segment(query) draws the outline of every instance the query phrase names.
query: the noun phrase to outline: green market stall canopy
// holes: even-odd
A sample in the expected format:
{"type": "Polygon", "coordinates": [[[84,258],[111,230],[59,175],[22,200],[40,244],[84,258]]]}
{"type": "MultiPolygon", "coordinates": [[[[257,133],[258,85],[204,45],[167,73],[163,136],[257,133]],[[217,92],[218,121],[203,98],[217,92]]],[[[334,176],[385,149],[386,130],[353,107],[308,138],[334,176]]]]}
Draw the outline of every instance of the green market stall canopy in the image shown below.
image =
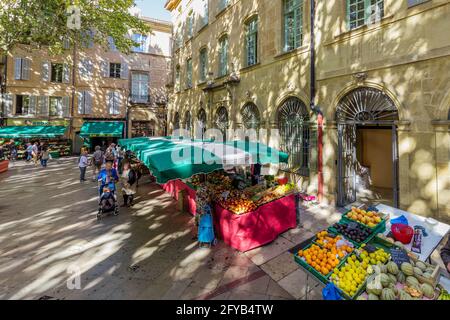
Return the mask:
{"type": "Polygon", "coordinates": [[[52,138],[57,137],[64,136],[67,129],[67,126],[8,126],[0,128],[0,138],[52,138]]]}
{"type": "Polygon", "coordinates": [[[80,131],[80,137],[84,138],[95,137],[123,137],[124,123],[122,122],[85,122],[82,127],[80,131]]]}
{"type": "Polygon", "coordinates": [[[139,160],[145,164],[156,178],[157,182],[163,184],[175,179],[185,179],[200,173],[207,173],[240,165],[249,165],[258,163],[263,164],[268,164],[287,163],[288,159],[287,154],[260,143],[244,141],[237,141],[217,142],[209,141],[189,140],[174,138],[155,138],[141,137],[143,138],[125,139],[120,140],[119,143],[124,149],[134,152],[139,160]]]}

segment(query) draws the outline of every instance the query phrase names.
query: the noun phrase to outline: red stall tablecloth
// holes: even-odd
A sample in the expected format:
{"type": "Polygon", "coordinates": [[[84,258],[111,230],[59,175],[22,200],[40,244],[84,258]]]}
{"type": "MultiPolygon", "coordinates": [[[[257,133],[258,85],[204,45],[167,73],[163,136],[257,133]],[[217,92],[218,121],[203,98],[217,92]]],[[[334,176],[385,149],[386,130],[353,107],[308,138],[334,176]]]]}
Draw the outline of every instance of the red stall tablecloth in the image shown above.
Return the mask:
{"type": "Polygon", "coordinates": [[[185,201],[184,205],[188,212],[193,215],[196,215],[196,191],[180,180],[172,180],[165,184],[161,185],[164,190],[171,195],[174,199],[178,201],[179,196],[179,192],[184,190],[186,194],[185,201]]]}
{"type": "Polygon", "coordinates": [[[3,160],[5,161],[0,161],[0,173],[6,172],[8,170],[9,162],[8,160],[3,160]]]}
{"type": "Polygon", "coordinates": [[[296,228],[296,219],[295,194],[290,195],[259,207],[256,211],[241,215],[237,215],[223,208],[219,205],[215,205],[214,220],[215,228],[220,238],[230,246],[243,252],[262,246],[273,241],[282,233],[292,228],[296,228]]]}

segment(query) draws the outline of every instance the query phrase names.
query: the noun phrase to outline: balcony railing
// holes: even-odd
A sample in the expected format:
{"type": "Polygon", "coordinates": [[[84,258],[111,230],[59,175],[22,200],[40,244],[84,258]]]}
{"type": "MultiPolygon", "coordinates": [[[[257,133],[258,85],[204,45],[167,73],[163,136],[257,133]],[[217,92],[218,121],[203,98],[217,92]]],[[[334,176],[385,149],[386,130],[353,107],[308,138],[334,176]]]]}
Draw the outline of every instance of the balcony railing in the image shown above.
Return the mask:
{"type": "Polygon", "coordinates": [[[131,95],[130,98],[131,103],[140,104],[149,104],[151,101],[151,96],[149,95],[131,95]]]}

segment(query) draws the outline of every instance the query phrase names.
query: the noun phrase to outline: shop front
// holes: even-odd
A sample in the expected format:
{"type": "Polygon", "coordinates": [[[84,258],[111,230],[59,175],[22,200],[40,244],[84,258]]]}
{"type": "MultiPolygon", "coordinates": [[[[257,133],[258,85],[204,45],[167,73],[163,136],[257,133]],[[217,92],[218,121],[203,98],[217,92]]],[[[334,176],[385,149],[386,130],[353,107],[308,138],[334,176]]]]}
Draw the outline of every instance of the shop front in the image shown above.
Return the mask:
{"type": "Polygon", "coordinates": [[[119,139],[123,138],[124,132],[125,123],[120,121],[94,121],[90,122],[84,122],[80,130],[79,136],[84,140],[84,145],[89,148],[90,152],[94,150],[96,146],[100,146],[102,149],[106,149],[111,143],[117,143],[119,139]]]}
{"type": "MultiPolygon", "coordinates": [[[[50,153],[54,158],[58,158],[62,156],[69,156],[71,153],[71,141],[67,137],[68,128],[70,124],[68,120],[47,120],[25,119],[8,119],[6,123],[7,126],[0,128],[0,144],[5,146],[13,140],[17,149],[17,159],[24,159],[25,155],[25,151],[27,143],[32,143],[37,142],[46,144],[49,148],[50,153]]],[[[5,159],[10,157],[9,148],[4,147],[3,150],[5,159]]]]}

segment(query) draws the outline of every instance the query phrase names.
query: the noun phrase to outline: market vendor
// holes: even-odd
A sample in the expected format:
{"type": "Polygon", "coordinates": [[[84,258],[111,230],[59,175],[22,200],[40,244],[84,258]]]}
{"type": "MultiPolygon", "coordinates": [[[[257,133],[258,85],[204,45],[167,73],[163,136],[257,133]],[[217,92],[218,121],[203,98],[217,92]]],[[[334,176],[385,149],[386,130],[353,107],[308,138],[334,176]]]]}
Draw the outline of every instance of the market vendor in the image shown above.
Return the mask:
{"type": "Polygon", "coordinates": [[[450,273],[450,236],[447,242],[443,248],[441,250],[441,257],[445,266],[447,271],[450,273]]]}

